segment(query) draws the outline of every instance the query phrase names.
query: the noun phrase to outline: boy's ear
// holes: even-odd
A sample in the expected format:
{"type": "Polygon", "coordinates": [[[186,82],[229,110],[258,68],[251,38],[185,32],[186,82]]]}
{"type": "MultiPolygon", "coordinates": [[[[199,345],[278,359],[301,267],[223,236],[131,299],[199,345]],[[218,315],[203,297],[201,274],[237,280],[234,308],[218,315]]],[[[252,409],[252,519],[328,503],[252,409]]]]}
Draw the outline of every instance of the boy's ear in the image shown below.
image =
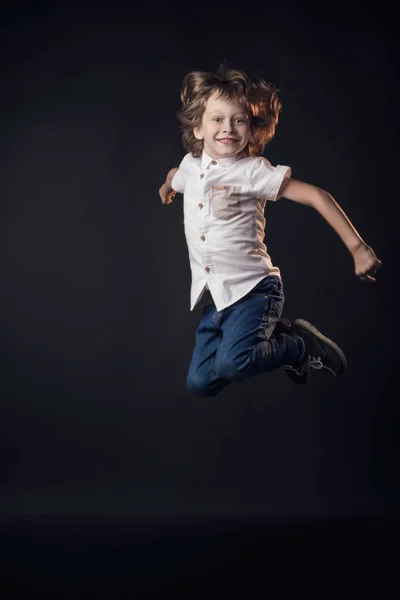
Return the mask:
{"type": "Polygon", "coordinates": [[[204,135],[202,133],[202,128],[200,127],[195,127],[193,130],[194,136],[195,136],[197,140],[202,140],[204,139],[204,135]]]}

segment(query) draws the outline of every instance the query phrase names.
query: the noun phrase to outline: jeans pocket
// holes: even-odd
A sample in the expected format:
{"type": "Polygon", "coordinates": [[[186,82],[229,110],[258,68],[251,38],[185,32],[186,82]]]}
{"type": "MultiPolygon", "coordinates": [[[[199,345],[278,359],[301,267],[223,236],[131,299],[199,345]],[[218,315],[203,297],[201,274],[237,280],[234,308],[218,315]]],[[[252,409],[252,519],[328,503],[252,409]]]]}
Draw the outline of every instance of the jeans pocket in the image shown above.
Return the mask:
{"type": "Polygon", "coordinates": [[[273,275],[269,275],[263,279],[249,292],[249,296],[254,297],[262,297],[266,299],[270,296],[274,296],[280,298],[283,294],[283,288],[281,279],[273,275]]]}
{"type": "Polygon", "coordinates": [[[241,205],[241,186],[231,186],[221,185],[221,186],[212,186],[212,214],[215,218],[226,221],[238,215],[242,212],[241,205]]]}
{"type": "Polygon", "coordinates": [[[272,296],[266,296],[266,304],[263,317],[263,326],[266,338],[267,340],[271,336],[274,330],[276,325],[280,318],[282,313],[283,305],[282,301],[278,300],[272,296]]]}

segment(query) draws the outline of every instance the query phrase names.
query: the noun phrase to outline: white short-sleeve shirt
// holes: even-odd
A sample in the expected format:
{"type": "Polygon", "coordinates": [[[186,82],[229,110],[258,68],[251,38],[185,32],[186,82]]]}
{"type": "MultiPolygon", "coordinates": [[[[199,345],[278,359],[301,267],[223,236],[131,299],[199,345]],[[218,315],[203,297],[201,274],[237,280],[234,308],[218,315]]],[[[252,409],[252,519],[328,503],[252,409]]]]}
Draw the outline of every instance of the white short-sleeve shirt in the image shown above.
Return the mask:
{"type": "Polygon", "coordinates": [[[268,275],[280,275],[279,268],[273,265],[264,242],[266,220],[264,216],[266,200],[274,201],[279,198],[279,191],[284,178],[292,176],[289,166],[273,166],[263,157],[251,157],[239,159],[232,157],[214,160],[203,151],[202,157],[196,158],[190,153],[185,156],[172,180],[173,190],[184,195],[184,227],[189,256],[192,279],[190,298],[190,311],[194,308],[208,288],[219,312],[245,296],[258,282],[268,275]]]}

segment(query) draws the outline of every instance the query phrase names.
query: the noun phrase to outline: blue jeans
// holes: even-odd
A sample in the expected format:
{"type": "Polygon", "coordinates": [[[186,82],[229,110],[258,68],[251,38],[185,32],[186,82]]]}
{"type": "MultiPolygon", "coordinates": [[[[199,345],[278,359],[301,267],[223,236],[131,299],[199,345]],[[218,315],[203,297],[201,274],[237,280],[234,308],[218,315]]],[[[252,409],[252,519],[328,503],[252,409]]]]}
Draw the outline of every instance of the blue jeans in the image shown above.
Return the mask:
{"type": "Polygon", "coordinates": [[[247,294],[237,302],[218,312],[213,302],[204,306],[202,317],[195,334],[195,346],[187,377],[187,386],[196,396],[214,396],[224,388],[228,383],[243,380],[252,376],[273,370],[285,365],[296,365],[304,354],[304,344],[301,338],[293,334],[283,333],[275,336],[273,332],[276,324],[281,316],[284,303],[283,284],[278,276],[267,276],[262,280],[247,294]]]}

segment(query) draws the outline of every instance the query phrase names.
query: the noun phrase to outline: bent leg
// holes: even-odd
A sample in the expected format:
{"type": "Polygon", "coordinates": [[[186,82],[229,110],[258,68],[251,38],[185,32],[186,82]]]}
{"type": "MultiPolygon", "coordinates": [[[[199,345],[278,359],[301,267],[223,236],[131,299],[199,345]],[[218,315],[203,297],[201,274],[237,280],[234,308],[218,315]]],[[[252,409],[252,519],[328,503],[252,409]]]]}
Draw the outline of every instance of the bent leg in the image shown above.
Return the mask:
{"type": "Polygon", "coordinates": [[[274,329],[282,314],[284,299],[282,281],[277,276],[269,276],[264,279],[248,294],[243,298],[218,314],[220,326],[223,332],[223,338],[217,352],[214,365],[216,374],[221,378],[230,381],[237,381],[290,364],[295,364],[304,353],[304,344],[299,336],[289,333],[274,334],[274,329]]]}
{"type": "Polygon", "coordinates": [[[186,382],[188,387],[191,392],[200,397],[209,396],[214,396],[226,386],[229,382],[217,376],[214,366],[216,354],[222,339],[222,332],[215,319],[216,311],[214,304],[209,304],[203,307],[203,315],[195,333],[195,346],[189,368],[186,382]]]}

